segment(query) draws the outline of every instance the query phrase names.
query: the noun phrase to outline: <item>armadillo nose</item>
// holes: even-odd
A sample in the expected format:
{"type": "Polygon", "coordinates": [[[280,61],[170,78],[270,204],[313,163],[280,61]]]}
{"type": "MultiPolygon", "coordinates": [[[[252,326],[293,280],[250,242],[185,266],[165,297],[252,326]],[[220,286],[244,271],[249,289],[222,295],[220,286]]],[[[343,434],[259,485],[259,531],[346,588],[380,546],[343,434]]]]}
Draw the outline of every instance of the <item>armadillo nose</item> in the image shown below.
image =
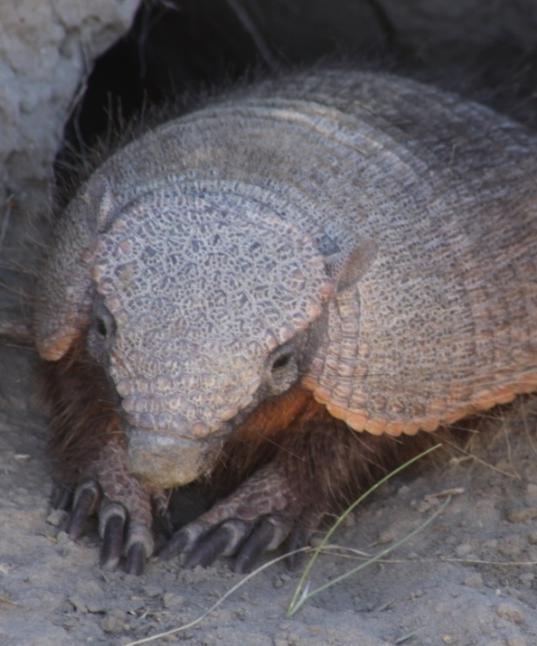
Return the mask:
{"type": "Polygon", "coordinates": [[[210,466],[210,454],[218,448],[211,443],[163,433],[153,430],[130,428],[128,432],[128,453],[129,471],[137,476],[152,487],[161,488],[168,488],[188,484],[206,472],[210,466]]]}
{"type": "Polygon", "coordinates": [[[142,406],[140,411],[127,407],[123,400],[123,407],[128,421],[133,427],[163,431],[173,428],[176,435],[190,435],[191,424],[189,424],[185,417],[178,413],[160,412],[149,412],[142,406]]]}

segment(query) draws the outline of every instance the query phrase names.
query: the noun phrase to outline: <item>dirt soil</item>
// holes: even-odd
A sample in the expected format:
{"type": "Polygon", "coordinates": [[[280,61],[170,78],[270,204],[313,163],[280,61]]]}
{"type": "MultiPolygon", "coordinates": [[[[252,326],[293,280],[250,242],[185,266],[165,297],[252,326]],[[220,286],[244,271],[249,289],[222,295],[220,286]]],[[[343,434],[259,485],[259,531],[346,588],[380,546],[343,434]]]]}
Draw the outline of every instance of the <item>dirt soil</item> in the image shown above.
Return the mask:
{"type": "MultiPolygon", "coordinates": [[[[154,643],[224,644],[246,646],[344,645],[378,646],[382,644],[524,646],[537,645],[537,471],[537,398],[532,398],[492,416],[479,436],[469,431],[468,456],[455,450],[438,456],[435,464],[410,472],[383,486],[364,507],[354,513],[332,542],[374,555],[422,524],[452,494],[452,500],[428,527],[379,562],[312,599],[291,619],[285,613],[300,574],[278,563],[252,578],[196,626],[154,643]]],[[[0,384],[0,547],[0,642],[1,646],[93,644],[125,644],[193,621],[242,579],[223,561],[207,569],[184,570],[178,561],[164,562],[154,558],[141,578],[100,570],[95,532],[75,543],[56,527],[62,518],[47,505],[51,482],[46,453],[46,421],[37,398],[31,371],[34,354],[24,347],[5,346],[0,349],[0,364],[5,372],[0,384]]],[[[356,565],[363,556],[345,558],[333,554],[322,556],[311,578],[314,587],[356,565]]]]}

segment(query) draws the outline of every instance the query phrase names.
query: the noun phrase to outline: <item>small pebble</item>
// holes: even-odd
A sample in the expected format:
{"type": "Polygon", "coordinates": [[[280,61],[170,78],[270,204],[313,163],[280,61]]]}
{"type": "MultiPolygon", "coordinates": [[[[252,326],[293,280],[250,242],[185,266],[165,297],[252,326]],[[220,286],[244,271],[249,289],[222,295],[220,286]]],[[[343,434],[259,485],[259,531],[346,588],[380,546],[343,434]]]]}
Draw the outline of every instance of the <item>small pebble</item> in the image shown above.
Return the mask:
{"type": "Polygon", "coordinates": [[[519,636],[515,636],[507,639],[507,646],[528,646],[527,642],[523,637],[519,636]]]}
{"type": "Polygon", "coordinates": [[[290,577],[291,576],[286,573],[282,573],[273,577],[272,582],[273,588],[278,589],[282,587],[289,581],[290,577]]]}
{"type": "Polygon", "coordinates": [[[496,614],[501,618],[509,621],[513,623],[518,624],[522,622],[525,618],[524,614],[521,610],[511,603],[504,602],[499,604],[496,608],[496,614]]]}
{"type": "Polygon", "coordinates": [[[104,631],[108,633],[119,633],[123,631],[126,626],[125,622],[126,618],[126,614],[123,610],[119,609],[112,609],[107,612],[106,618],[105,616],[101,622],[101,626],[104,631]]]}
{"type": "Polygon", "coordinates": [[[167,592],[162,596],[163,601],[163,605],[167,608],[178,608],[184,604],[184,596],[182,595],[176,594],[172,592],[167,592]]]}
{"type": "Polygon", "coordinates": [[[71,630],[76,626],[78,622],[77,618],[73,615],[74,616],[69,616],[64,618],[62,624],[64,628],[70,631],[71,630]]]}
{"type": "Polygon", "coordinates": [[[502,555],[515,558],[520,556],[523,551],[527,545],[526,539],[519,535],[511,535],[503,538],[499,541],[498,546],[498,550],[502,555]]]}
{"type": "Polygon", "coordinates": [[[63,523],[67,515],[67,513],[63,510],[57,509],[53,509],[48,515],[46,519],[47,524],[51,525],[55,527],[60,527],[63,523]]]}
{"type": "Polygon", "coordinates": [[[528,534],[527,537],[528,542],[533,545],[537,545],[537,531],[533,531],[528,534]]]}
{"type": "Polygon", "coordinates": [[[381,532],[378,537],[377,542],[379,544],[385,544],[393,542],[396,538],[396,534],[392,527],[381,532]]]}
{"type": "Polygon", "coordinates": [[[76,545],[76,544],[69,536],[65,531],[59,531],[57,535],[56,536],[56,542],[58,546],[62,546],[71,547],[72,545],[76,545]]]}
{"type": "Polygon", "coordinates": [[[455,551],[457,556],[462,558],[466,556],[471,553],[473,548],[471,547],[473,546],[468,543],[465,543],[458,545],[455,551]]]}
{"type": "Polygon", "coordinates": [[[496,539],[488,539],[482,543],[482,548],[486,550],[492,551],[496,551],[498,547],[498,540],[496,539]]]}
{"type": "Polygon", "coordinates": [[[86,613],[88,610],[86,603],[78,596],[76,595],[72,595],[68,597],[68,600],[75,610],[82,613],[86,613]]]}
{"type": "Polygon", "coordinates": [[[506,459],[507,458],[503,458],[496,462],[495,467],[498,469],[507,473],[512,473],[513,471],[513,466],[510,460],[506,459]]]}
{"type": "Polygon", "coordinates": [[[148,585],[145,590],[145,594],[150,597],[156,597],[161,595],[164,593],[164,589],[162,587],[153,585],[148,585]]]}
{"type": "Polygon", "coordinates": [[[479,588],[483,587],[483,579],[481,574],[477,573],[474,573],[467,576],[464,580],[464,584],[469,587],[475,588],[479,588]]]}
{"type": "Polygon", "coordinates": [[[512,510],[507,513],[507,518],[510,522],[515,523],[527,522],[533,520],[537,518],[537,507],[528,507],[520,509],[512,510]]]}

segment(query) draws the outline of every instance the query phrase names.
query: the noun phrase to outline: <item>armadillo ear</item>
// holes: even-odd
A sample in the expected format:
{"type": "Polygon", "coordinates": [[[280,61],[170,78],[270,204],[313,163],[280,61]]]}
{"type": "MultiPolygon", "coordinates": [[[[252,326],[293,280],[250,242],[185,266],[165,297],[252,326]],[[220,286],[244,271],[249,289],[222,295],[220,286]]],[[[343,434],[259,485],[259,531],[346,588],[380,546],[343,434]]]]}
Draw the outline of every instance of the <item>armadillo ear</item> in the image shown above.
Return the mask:
{"type": "Polygon", "coordinates": [[[359,280],[365,275],[377,257],[378,251],[378,246],[372,239],[364,238],[347,254],[339,254],[329,257],[327,263],[327,267],[330,277],[334,280],[336,288],[336,293],[340,293],[350,288],[354,288],[359,280]]]}
{"type": "Polygon", "coordinates": [[[102,181],[90,181],[75,197],[60,217],[52,237],[53,243],[37,284],[35,298],[34,327],[35,343],[40,356],[46,360],[56,361],[62,358],[88,323],[92,291],[91,269],[99,230],[103,228],[109,219],[112,200],[109,189],[102,181]]]}

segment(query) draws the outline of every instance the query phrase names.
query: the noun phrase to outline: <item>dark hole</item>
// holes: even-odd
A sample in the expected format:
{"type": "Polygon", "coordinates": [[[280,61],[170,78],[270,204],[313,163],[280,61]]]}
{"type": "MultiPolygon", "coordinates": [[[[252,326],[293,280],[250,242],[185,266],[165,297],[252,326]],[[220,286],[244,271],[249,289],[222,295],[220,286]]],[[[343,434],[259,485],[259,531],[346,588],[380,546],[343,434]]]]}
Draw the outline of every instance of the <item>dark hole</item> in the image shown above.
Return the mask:
{"type": "MultiPolygon", "coordinates": [[[[188,109],[197,102],[191,100],[201,91],[231,85],[238,80],[257,77],[296,66],[306,66],[321,60],[344,59],[357,65],[370,65],[420,75],[459,89],[460,75],[464,76],[461,91],[468,85],[477,97],[535,125],[536,116],[534,88],[537,81],[537,38],[519,37],[503,28],[512,21],[523,23],[517,12],[523,14],[525,3],[503,3],[505,18],[500,10],[477,41],[481,12],[477,9],[462,21],[443,22],[442,15],[429,17],[426,27],[413,30],[412,25],[422,25],[420,4],[400,15],[380,0],[282,0],[248,0],[215,2],[211,0],[156,0],[141,3],[130,31],[98,59],[87,81],[87,89],[65,127],[65,144],[57,159],[55,170],[60,191],[59,206],[70,197],[71,184],[80,181],[80,157],[89,157],[88,149],[102,139],[113,142],[116,135],[131,118],[146,114],[148,106],[177,105],[177,113],[188,109]]],[[[528,2],[528,16],[533,4],[528,2]]]]}

